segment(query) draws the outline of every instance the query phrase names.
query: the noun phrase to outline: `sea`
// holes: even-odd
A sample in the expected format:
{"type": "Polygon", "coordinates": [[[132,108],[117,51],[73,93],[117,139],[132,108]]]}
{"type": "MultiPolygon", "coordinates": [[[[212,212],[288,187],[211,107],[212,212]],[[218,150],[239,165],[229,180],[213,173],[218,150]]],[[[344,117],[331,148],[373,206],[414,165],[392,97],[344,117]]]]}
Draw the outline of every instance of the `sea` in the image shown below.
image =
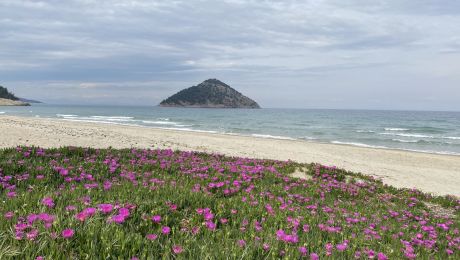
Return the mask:
{"type": "Polygon", "coordinates": [[[187,108],[167,108],[152,106],[127,107],[123,106],[78,106],[64,105],[34,104],[29,107],[0,107],[0,117],[6,115],[41,118],[52,118],[64,121],[85,122],[113,125],[125,125],[198,132],[218,133],[232,135],[252,136],[258,138],[265,138],[339,144],[384,149],[394,149],[428,153],[460,155],[460,112],[349,110],[309,109],[213,109],[187,108]]]}

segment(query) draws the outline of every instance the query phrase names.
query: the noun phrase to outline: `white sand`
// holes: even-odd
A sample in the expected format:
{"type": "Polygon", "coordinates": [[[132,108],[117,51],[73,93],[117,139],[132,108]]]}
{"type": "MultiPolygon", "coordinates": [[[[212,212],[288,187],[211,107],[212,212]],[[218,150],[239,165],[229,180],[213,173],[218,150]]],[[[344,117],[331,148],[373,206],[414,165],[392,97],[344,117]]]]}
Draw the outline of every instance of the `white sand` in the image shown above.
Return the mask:
{"type": "Polygon", "coordinates": [[[127,148],[131,147],[148,148],[168,148],[222,153],[227,155],[284,160],[289,159],[300,162],[316,162],[328,165],[334,165],[351,171],[360,172],[380,178],[386,183],[396,187],[417,188],[423,191],[441,195],[451,195],[460,196],[460,156],[440,155],[391,150],[366,148],[343,145],[325,144],[301,141],[282,140],[204,133],[168,130],[140,127],[90,123],[72,122],[55,119],[41,119],[17,117],[0,115],[0,148],[22,145],[47,147],[78,146],[103,148],[111,146],[115,148],[127,148]]]}

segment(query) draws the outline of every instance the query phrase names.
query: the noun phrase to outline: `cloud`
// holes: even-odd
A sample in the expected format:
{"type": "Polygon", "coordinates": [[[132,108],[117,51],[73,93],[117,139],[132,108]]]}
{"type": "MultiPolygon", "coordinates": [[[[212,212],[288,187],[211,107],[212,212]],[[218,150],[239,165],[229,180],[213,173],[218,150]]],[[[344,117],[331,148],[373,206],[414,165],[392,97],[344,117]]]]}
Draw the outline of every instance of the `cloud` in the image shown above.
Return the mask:
{"type": "MultiPolygon", "coordinates": [[[[459,41],[455,36],[460,34],[460,2],[452,0],[380,0],[376,1],[354,0],[303,1],[293,0],[280,1],[270,0],[228,0],[222,1],[200,0],[179,1],[165,0],[65,0],[2,0],[0,4],[0,76],[3,84],[34,97],[46,98],[49,84],[59,82],[62,91],[53,93],[76,103],[80,102],[81,88],[65,88],[68,84],[78,86],[93,86],[84,88],[86,95],[99,93],[100,99],[116,103],[115,92],[128,89],[124,94],[134,98],[141,85],[147,98],[154,99],[171,91],[196,84],[209,77],[217,77],[237,84],[241,91],[257,96],[264,90],[260,103],[266,106],[304,106],[307,96],[317,95],[318,100],[326,98],[325,93],[314,89],[326,85],[339,93],[346,86],[354,91],[345,80],[352,81],[362,91],[380,86],[379,74],[395,79],[390,86],[384,86],[389,94],[402,88],[415,92],[423,88],[431,88],[424,83],[436,79],[438,83],[448,86],[458,85],[460,78],[452,68],[440,71],[439,67],[460,68],[459,41]],[[291,97],[278,91],[279,85],[284,79],[301,94],[291,97]],[[290,102],[279,102],[270,97],[270,93],[279,98],[290,102]]],[[[346,107],[360,102],[351,95],[339,103],[329,105],[346,107]]],[[[388,94],[388,107],[407,106],[405,102],[395,103],[388,94]]],[[[366,91],[369,95],[354,94],[374,101],[373,91],[366,91]]],[[[444,95],[460,97],[459,90],[444,95]]],[[[460,109],[459,105],[451,103],[452,108],[460,109]]],[[[428,104],[436,110],[437,104],[428,104]]]]}

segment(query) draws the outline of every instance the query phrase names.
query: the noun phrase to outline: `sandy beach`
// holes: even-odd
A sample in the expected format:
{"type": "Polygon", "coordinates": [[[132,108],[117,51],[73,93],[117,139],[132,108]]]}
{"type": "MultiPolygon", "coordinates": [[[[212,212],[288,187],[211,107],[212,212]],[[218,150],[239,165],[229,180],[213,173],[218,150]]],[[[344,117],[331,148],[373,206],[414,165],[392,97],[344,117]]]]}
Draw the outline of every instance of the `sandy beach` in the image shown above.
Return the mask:
{"type": "Polygon", "coordinates": [[[451,195],[460,196],[460,156],[430,154],[392,150],[355,147],[346,145],[327,144],[302,141],[270,139],[207,133],[181,131],[131,126],[66,121],[55,119],[47,119],[4,116],[0,116],[0,148],[13,147],[21,145],[48,147],[77,146],[103,148],[107,147],[122,148],[136,147],[141,148],[168,148],[222,153],[228,155],[283,160],[291,160],[308,163],[315,162],[327,165],[333,165],[351,171],[359,172],[379,178],[385,183],[396,187],[415,188],[438,195],[451,195]]]}

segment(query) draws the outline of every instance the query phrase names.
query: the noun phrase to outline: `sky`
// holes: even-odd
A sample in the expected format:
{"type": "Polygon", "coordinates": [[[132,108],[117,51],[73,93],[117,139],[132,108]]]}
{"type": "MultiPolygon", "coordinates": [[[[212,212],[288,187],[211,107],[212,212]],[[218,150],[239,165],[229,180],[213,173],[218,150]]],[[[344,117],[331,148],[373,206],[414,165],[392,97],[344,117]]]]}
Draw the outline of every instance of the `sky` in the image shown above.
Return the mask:
{"type": "Polygon", "coordinates": [[[147,105],[156,105],[162,100],[184,88],[196,85],[209,78],[217,78],[257,101],[263,107],[353,109],[450,110],[460,111],[460,0],[372,0],[183,0],[0,0],[0,84],[22,97],[35,99],[54,104],[147,105]]]}

